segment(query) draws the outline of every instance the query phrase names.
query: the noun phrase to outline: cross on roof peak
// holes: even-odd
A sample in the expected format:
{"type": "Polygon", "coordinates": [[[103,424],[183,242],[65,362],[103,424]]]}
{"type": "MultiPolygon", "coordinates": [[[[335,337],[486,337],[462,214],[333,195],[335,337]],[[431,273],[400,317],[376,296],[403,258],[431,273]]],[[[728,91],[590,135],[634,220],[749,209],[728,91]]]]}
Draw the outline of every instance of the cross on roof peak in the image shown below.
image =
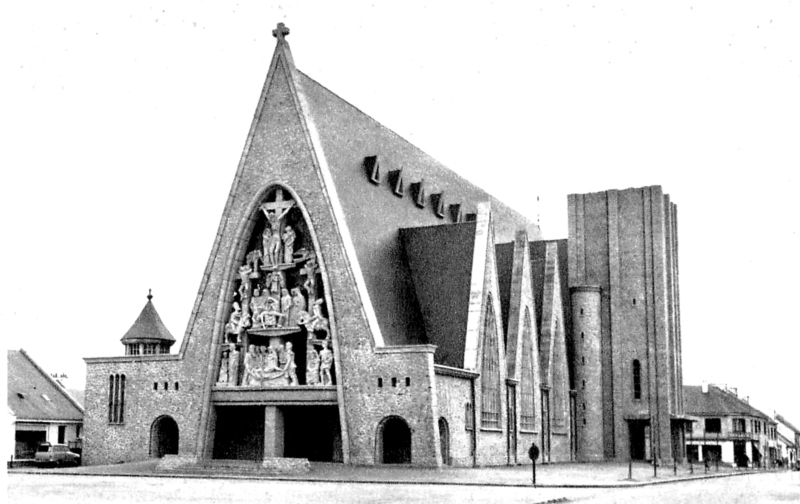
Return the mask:
{"type": "Polygon", "coordinates": [[[289,35],[290,31],[288,27],[286,27],[284,23],[280,22],[277,26],[277,28],[272,31],[273,36],[277,38],[279,42],[284,40],[285,36],[289,35]]]}

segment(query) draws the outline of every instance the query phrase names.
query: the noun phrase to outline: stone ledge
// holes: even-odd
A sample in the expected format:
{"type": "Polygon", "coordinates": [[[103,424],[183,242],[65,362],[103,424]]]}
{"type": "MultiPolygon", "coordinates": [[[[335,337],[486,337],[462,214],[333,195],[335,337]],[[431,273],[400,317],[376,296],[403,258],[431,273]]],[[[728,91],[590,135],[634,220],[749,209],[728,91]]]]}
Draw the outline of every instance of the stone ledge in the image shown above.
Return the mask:
{"type": "Polygon", "coordinates": [[[307,459],[297,458],[266,458],[262,461],[236,460],[199,460],[195,457],[191,456],[165,455],[156,466],[156,472],[167,472],[187,474],[212,474],[223,475],[227,474],[276,475],[300,475],[310,472],[310,464],[307,459]]]}
{"type": "Polygon", "coordinates": [[[196,457],[192,456],[166,455],[159,461],[156,467],[156,472],[173,471],[186,467],[196,466],[198,461],[196,457]]]}

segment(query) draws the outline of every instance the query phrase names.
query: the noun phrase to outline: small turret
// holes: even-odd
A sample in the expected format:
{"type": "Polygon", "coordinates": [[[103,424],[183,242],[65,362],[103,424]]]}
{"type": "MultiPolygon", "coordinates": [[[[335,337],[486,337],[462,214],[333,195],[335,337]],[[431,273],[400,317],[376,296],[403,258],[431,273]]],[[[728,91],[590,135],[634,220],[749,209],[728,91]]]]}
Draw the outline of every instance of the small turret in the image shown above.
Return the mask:
{"type": "Polygon", "coordinates": [[[125,355],[168,354],[175,340],[161,320],[152,302],[152,294],[150,289],[147,297],[148,301],[132,326],[122,338],[121,342],[125,345],[125,355]]]}

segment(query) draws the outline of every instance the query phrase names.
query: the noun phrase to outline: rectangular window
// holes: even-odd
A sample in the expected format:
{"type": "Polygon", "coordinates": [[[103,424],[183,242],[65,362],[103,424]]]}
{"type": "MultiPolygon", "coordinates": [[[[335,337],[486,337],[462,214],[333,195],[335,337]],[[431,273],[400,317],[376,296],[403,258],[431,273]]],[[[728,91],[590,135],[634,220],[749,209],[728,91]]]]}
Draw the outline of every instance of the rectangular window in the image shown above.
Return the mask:
{"type": "Polygon", "coordinates": [[[717,418],[706,418],[705,421],[705,433],[721,433],[721,419],[717,418]]]}
{"type": "Polygon", "coordinates": [[[66,426],[62,425],[58,426],[58,443],[60,444],[64,444],[65,442],[66,426]]]}
{"type": "Polygon", "coordinates": [[[639,360],[633,360],[633,367],[632,371],[633,377],[633,395],[635,400],[641,399],[641,366],[639,360]]]}
{"type": "Polygon", "coordinates": [[[734,418],[733,421],[733,431],[739,433],[744,433],[746,430],[745,423],[745,419],[741,418],[734,418]]]}
{"type": "Polygon", "coordinates": [[[109,406],[109,423],[124,423],[124,417],[125,379],[125,374],[116,374],[109,377],[109,396],[108,400],[109,406]]]}
{"type": "Polygon", "coordinates": [[[465,403],[465,426],[466,430],[474,430],[474,420],[473,407],[472,403],[465,403]]]}

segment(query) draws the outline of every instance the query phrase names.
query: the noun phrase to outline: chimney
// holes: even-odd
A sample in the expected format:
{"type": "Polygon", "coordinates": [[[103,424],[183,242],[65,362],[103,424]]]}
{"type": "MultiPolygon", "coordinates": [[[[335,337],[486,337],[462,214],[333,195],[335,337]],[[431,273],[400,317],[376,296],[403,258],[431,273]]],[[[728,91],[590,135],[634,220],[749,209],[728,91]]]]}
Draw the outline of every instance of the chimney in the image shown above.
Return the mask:
{"type": "Polygon", "coordinates": [[[701,389],[702,393],[707,394],[708,392],[708,383],[707,381],[703,381],[701,385],[701,389]]]}

